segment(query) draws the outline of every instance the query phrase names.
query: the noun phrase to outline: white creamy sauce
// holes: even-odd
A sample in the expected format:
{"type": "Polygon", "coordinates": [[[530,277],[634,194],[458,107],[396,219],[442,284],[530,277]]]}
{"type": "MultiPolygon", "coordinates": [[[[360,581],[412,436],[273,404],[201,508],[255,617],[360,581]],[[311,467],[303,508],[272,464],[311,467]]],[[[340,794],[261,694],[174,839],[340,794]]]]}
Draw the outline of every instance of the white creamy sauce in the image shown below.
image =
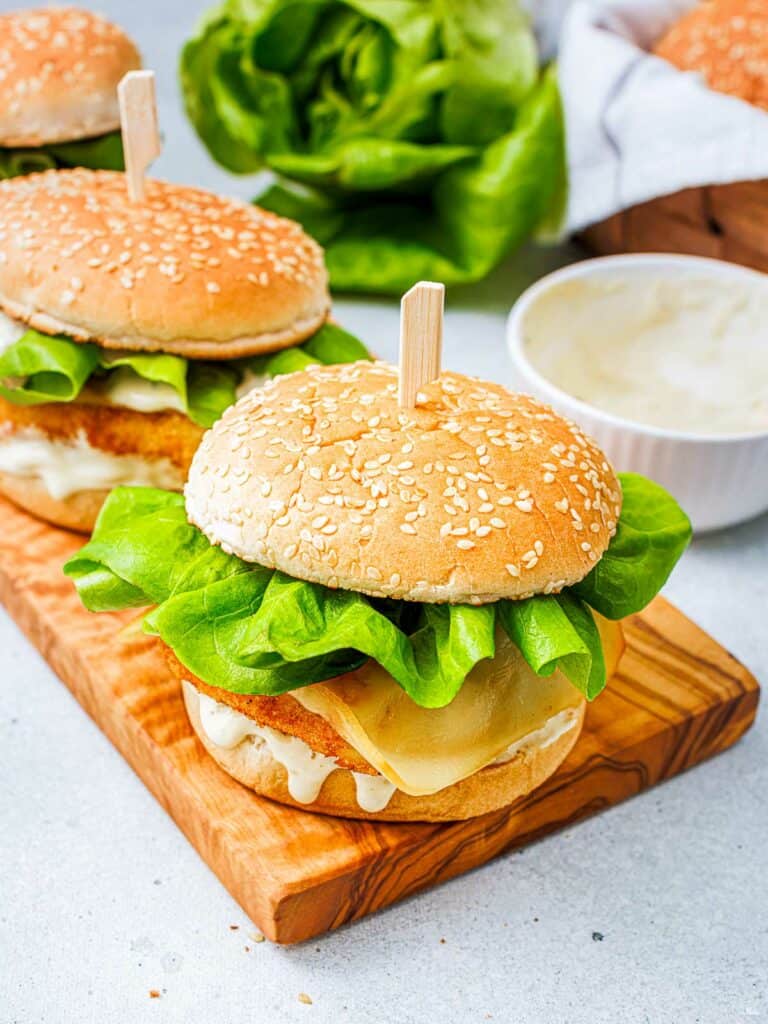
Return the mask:
{"type": "Polygon", "coordinates": [[[577,720],[577,709],[567,708],[553,716],[540,728],[527,734],[508,747],[491,763],[496,764],[504,764],[511,760],[518,752],[532,746],[544,749],[550,746],[562,736],[575,727],[577,720]]]}
{"type": "Polygon", "coordinates": [[[241,713],[198,692],[200,721],[205,732],[212,743],[225,749],[232,749],[248,738],[256,744],[264,745],[275,760],[284,767],[288,777],[288,789],[291,796],[300,803],[310,803],[316,800],[327,777],[338,767],[335,759],[314,751],[298,737],[287,735],[269,727],[260,725],[241,713]]]}
{"type": "Polygon", "coordinates": [[[369,813],[374,813],[384,809],[388,804],[396,790],[396,786],[380,774],[370,775],[352,771],[356,789],[356,799],[359,807],[369,813]]]}
{"type": "Polygon", "coordinates": [[[146,380],[133,371],[130,367],[119,367],[112,370],[105,376],[86,385],[79,397],[80,401],[121,407],[144,413],[174,410],[185,413],[185,408],[181,397],[175,389],[168,384],[146,380]]]}
{"type": "Polygon", "coordinates": [[[0,354],[4,351],[18,340],[28,329],[26,325],[9,317],[0,311],[0,354]]]}
{"type": "Polygon", "coordinates": [[[0,437],[0,470],[18,477],[40,479],[53,498],[63,499],[81,491],[95,489],[110,489],[119,485],[158,487],[180,490],[183,484],[183,473],[168,459],[149,460],[136,455],[117,455],[91,447],[83,435],[72,441],[53,441],[36,432],[29,431],[0,437]]]}
{"type": "MultiPolygon", "coordinates": [[[[282,765],[288,775],[288,792],[297,802],[308,804],[316,800],[327,777],[339,767],[335,759],[313,750],[301,739],[258,724],[246,716],[198,691],[200,721],[205,732],[212,743],[225,749],[232,749],[247,739],[265,746],[275,761],[282,765]]],[[[395,786],[380,776],[369,776],[363,773],[352,772],[356,788],[357,803],[362,809],[369,812],[381,810],[386,806],[395,790],[395,786]]]]}
{"type": "MultiPolygon", "coordinates": [[[[224,749],[233,749],[247,739],[266,747],[274,760],[281,764],[287,773],[289,793],[298,803],[311,803],[316,800],[327,777],[339,767],[335,759],[313,750],[300,738],[282,733],[270,727],[260,725],[245,715],[197,691],[201,724],[210,741],[215,745],[224,749]]],[[[492,763],[501,764],[508,762],[521,750],[533,745],[545,749],[576,726],[578,718],[576,709],[568,708],[551,717],[543,726],[518,740],[498,756],[492,763]]],[[[385,809],[396,790],[395,785],[380,774],[371,775],[352,771],[358,806],[369,814],[385,809]]]]}
{"type": "Polygon", "coordinates": [[[532,304],[524,320],[525,351],[534,367],[561,390],[609,413],[643,424],[700,434],[753,432],[768,429],[768,344],[764,341],[768,316],[768,283],[756,276],[753,283],[729,277],[693,272],[668,279],[648,274],[616,274],[568,279],[552,287],[532,304]]]}

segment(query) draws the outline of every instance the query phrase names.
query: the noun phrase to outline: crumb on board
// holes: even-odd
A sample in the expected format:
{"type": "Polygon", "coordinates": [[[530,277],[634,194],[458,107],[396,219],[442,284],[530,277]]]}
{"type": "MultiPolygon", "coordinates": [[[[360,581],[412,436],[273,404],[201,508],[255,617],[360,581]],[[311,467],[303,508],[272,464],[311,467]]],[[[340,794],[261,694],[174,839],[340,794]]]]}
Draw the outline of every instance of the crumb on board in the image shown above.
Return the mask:
{"type": "Polygon", "coordinates": [[[250,933],[250,937],[253,941],[257,943],[261,943],[265,941],[265,937],[262,933],[253,931],[255,932],[250,933]]]}
{"type": "Polygon", "coordinates": [[[160,998],[160,991],[156,989],[150,989],[149,992],[149,997],[152,999],[156,999],[160,998]]]}
{"type": "Polygon", "coordinates": [[[308,1005],[312,1005],[312,1000],[308,994],[301,992],[298,996],[298,1000],[302,1003],[308,1005]]]}
{"type": "Polygon", "coordinates": [[[596,942],[602,942],[604,938],[604,934],[598,931],[592,931],[592,940],[596,942]]]}
{"type": "Polygon", "coordinates": [[[235,931],[239,930],[239,925],[235,924],[231,924],[230,923],[229,928],[231,931],[235,931]]]}

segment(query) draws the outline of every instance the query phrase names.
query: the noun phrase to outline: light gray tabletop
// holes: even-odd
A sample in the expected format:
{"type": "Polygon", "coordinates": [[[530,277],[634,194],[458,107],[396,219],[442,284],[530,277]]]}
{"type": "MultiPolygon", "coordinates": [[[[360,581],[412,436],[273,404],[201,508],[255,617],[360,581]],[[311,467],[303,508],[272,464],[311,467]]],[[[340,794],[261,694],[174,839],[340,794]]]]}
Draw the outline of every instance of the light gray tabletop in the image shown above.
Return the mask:
{"type": "MultiPolygon", "coordinates": [[[[311,1021],[321,1024],[499,1021],[508,1024],[661,1024],[768,1022],[768,730],[764,714],[747,737],[728,753],[628,803],[350,927],[300,947],[282,949],[253,941],[251,924],[158,805],[4,613],[0,612],[0,998],[0,1022],[55,1024],[173,1022],[212,1024],[311,1021]]],[[[667,595],[763,678],[768,680],[768,516],[737,529],[697,540],[669,584],[667,595]]],[[[122,21],[141,43],[147,62],[158,69],[165,152],[155,168],[158,175],[249,196],[254,185],[230,178],[211,164],[182,117],[175,82],[175,56],[201,0],[103,0],[93,6],[122,21]]],[[[509,374],[503,341],[504,316],[520,287],[570,255],[559,251],[526,251],[479,286],[450,293],[446,327],[446,366],[505,381],[509,374]]],[[[398,315],[395,301],[339,301],[338,316],[385,356],[394,357],[398,315]]]]}

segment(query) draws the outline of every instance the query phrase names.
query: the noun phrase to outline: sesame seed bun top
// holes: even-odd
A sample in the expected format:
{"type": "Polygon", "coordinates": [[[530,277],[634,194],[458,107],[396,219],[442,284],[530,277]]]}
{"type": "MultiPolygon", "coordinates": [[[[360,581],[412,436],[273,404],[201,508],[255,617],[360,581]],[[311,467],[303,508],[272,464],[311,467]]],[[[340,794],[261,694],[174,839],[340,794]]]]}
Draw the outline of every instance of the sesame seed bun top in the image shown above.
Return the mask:
{"type": "Polygon", "coordinates": [[[0,145],[7,147],[34,147],[96,136],[117,129],[120,123],[116,88],[124,73],[141,66],[140,55],[135,45],[121,29],[101,17],[75,7],[25,9],[0,16],[0,145]]]}
{"type": "Polygon", "coordinates": [[[276,350],[299,342],[316,331],[326,319],[330,302],[322,250],[296,223],[247,204],[198,189],[148,179],[146,202],[130,203],[123,173],[80,169],[47,172],[0,182],[0,310],[47,333],[64,333],[79,341],[95,341],[107,348],[166,351],[196,358],[224,359],[276,350]]]}
{"type": "Polygon", "coordinates": [[[615,531],[621,503],[620,486],[603,453],[578,428],[529,396],[513,394],[500,386],[448,372],[424,388],[415,410],[403,410],[397,403],[397,370],[386,363],[361,363],[320,367],[277,378],[243,398],[207,433],[194,458],[185,492],[188,517],[216,544],[246,560],[278,569],[294,577],[374,595],[426,602],[479,603],[556,591],[583,578],[603,553],[615,531]]]}
{"type": "Polygon", "coordinates": [[[656,44],[654,52],[682,70],[700,72],[710,88],[742,99],[756,106],[768,109],[768,11],[765,0],[710,0],[695,7],[683,16],[656,44]]]}

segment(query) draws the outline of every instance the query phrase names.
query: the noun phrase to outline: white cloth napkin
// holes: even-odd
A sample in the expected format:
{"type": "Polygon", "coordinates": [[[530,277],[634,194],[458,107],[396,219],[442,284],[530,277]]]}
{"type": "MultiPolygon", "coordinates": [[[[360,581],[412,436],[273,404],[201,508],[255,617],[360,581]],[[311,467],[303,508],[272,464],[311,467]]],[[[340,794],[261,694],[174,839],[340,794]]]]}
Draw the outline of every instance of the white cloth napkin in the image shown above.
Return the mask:
{"type": "Polygon", "coordinates": [[[559,75],[565,111],[570,188],[564,231],[573,232],[633,205],[692,186],[768,178],[768,113],[743,101],[708,89],[698,74],[681,72],[647,51],[668,26],[694,5],[697,0],[577,0],[566,14],[560,37],[559,75]]]}

